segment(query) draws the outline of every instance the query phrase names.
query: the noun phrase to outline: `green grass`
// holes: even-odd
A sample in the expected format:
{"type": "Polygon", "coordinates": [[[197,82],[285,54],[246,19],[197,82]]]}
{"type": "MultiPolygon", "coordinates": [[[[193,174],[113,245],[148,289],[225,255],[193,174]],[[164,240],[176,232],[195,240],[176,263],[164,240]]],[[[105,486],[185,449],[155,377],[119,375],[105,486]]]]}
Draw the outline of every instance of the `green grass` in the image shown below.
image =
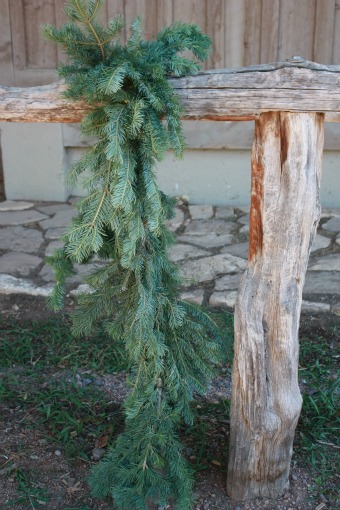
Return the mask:
{"type": "Polygon", "coordinates": [[[213,465],[226,469],[228,453],[227,436],[227,431],[229,428],[230,400],[223,400],[216,403],[202,401],[200,404],[194,403],[196,419],[192,426],[183,428],[183,437],[187,455],[190,459],[195,471],[199,471],[208,469],[213,465]]]}
{"type": "Polygon", "coordinates": [[[31,509],[42,508],[42,504],[44,507],[49,500],[45,489],[41,487],[36,483],[31,480],[26,472],[21,468],[17,468],[15,475],[15,480],[17,483],[17,497],[7,501],[6,506],[9,507],[20,504],[22,509],[31,509]]]}
{"type": "Polygon", "coordinates": [[[26,411],[23,425],[41,430],[45,438],[56,447],[62,449],[65,455],[71,459],[82,458],[88,460],[95,441],[104,431],[112,438],[117,428],[117,423],[121,428],[122,420],[121,412],[117,405],[110,403],[102,390],[93,384],[83,387],[77,386],[74,375],[79,370],[84,369],[104,373],[110,373],[122,371],[128,367],[121,342],[114,342],[104,334],[89,338],[74,338],[71,333],[69,320],[60,317],[43,322],[29,322],[17,324],[13,319],[0,323],[0,403],[4,409],[16,406],[26,411]],[[55,374],[55,370],[66,370],[60,381],[55,381],[49,377],[51,370],[55,374]]]}
{"type": "Polygon", "coordinates": [[[91,508],[89,506],[85,505],[86,506],[78,507],[68,507],[64,509],[66,510],[91,510],[91,508]]]}
{"type": "Polygon", "coordinates": [[[40,384],[41,376],[31,374],[27,384],[25,376],[25,383],[17,376],[4,377],[0,379],[0,403],[10,405],[15,402],[16,407],[27,411],[22,424],[32,428],[37,428],[43,433],[44,437],[56,447],[62,448],[66,456],[71,459],[82,458],[89,461],[91,451],[95,444],[95,440],[104,433],[112,438],[118,426],[122,426],[122,417],[120,407],[109,402],[101,390],[95,387],[79,387],[73,383],[63,382],[56,382],[40,384]]]}
{"type": "Polygon", "coordinates": [[[340,465],[339,446],[340,421],[339,406],[339,372],[336,365],[339,355],[335,350],[337,334],[334,341],[319,337],[303,339],[301,343],[300,356],[300,381],[304,383],[303,396],[303,405],[298,427],[297,453],[312,466],[315,472],[315,493],[322,493],[332,501],[336,499],[339,482],[340,465]]]}
{"type": "Polygon", "coordinates": [[[234,320],[233,315],[228,312],[224,312],[213,310],[209,310],[209,314],[218,326],[220,330],[222,339],[221,352],[222,357],[221,362],[224,366],[230,368],[232,364],[234,351],[233,352],[234,334],[234,320]]]}
{"type": "Polygon", "coordinates": [[[104,332],[92,337],[75,338],[71,332],[70,321],[63,316],[43,322],[29,322],[18,324],[13,320],[0,321],[0,368],[12,367],[16,365],[32,366],[38,369],[49,366],[75,369],[84,368],[109,373],[118,372],[128,367],[122,341],[113,341],[104,332]]]}
{"type": "MultiPolygon", "coordinates": [[[[90,370],[99,374],[117,372],[127,369],[122,342],[114,342],[101,333],[95,337],[77,339],[72,336],[68,319],[63,316],[43,322],[16,323],[14,319],[0,322],[0,404],[3,409],[24,409],[22,425],[28,427],[37,427],[53,448],[60,448],[71,461],[81,458],[88,460],[96,439],[104,434],[109,436],[109,444],[123,424],[123,418],[119,407],[109,402],[101,389],[92,384],[85,387],[76,386],[75,373],[79,370],[90,370]],[[70,374],[58,382],[49,377],[49,373],[63,373],[70,374]]],[[[338,441],[340,426],[338,406],[339,394],[339,377],[335,367],[340,357],[335,347],[340,335],[339,330],[330,325],[314,336],[310,333],[302,339],[300,351],[300,379],[303,383],[303,407],[297,430],[294,461],[303,466],[308,462],[314,470],[315,494],[323,493],[331,502],[337,500],[336,488],[339,483],[338,475],[340,471],[338,441]]],[[[213,465],[226,468],[229,419],[229,401],[225,400],[218,403],[194,402],[198,416],[194,425],[181,430],[187,454],[196,470],[206,469],[213,465]]],[[[30,479],[28,475],[18,470],[16,476],[18,487],[18,498],[12,504],[20,502],[24,508],[37,508],[46,496],[30,479]]],[[[223,373],[230,373],[233,353],[233,320],[230,314],[218,312],[212,315],[223,330],[223,373]]]]}

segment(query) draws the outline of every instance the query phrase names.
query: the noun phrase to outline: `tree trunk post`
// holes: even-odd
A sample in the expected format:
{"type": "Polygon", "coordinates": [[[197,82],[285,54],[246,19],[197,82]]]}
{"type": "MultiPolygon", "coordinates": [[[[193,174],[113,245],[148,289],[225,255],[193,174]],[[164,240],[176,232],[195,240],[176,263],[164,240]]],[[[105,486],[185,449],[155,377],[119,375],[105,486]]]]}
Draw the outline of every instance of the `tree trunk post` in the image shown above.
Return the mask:
{"type": "Polygon", "coordinates": [[[235,500],[243,500],[261,496],[276,497],[289,488],[289,470],[293,447],[294,434],[301,408],[302,400],[298,384],[298,356],[299,352],[298,331],[304,281],[310,251],[320,216],[319,195],[324,132],[324,113],[311,113],[268,112],[261,114],[255,125],[255,133],[252,156],[252,180],[248,268],[242,278],[235,310],[235,349],[232,382],[230,450],[229,458],[227,488],[229,496],[235,500]]]}

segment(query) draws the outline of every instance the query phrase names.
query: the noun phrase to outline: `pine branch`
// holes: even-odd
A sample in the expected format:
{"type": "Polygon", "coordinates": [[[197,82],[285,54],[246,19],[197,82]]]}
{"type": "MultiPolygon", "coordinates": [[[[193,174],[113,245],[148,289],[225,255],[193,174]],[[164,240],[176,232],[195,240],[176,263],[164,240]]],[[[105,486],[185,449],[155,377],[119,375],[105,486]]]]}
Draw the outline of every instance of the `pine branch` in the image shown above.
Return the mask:
{"type": "Polygon", "coordinates": [[[192,503],[192,472],[182,454],[177,434],[181,420],[192,424],[193,413],[190,405],[194,392],[204,393],[218,357],[220,339],[218,329],[202,309],[179,299],[180,271],[168,258],[167,250],[175,238],[165,227],[165,220],[173,217],[175,201],[160,191],[155,178],[155,166],[170,146],[180,156],[185,144],[180,122],[181,104],[167,80],[167,75],[180,76],[198,71],[198,60],[185,58],[180,54],[188,49],[199,60],[206,58],[210,40],[194,25],[177,23],[162,31],[154,41],[142,41],[141,20],[132,22],[132,33],[125,47],[114,41],[124,26],[119,16],[103,28],[96,20],[100,0],[69,0],[66,9],[70,22],[59,29],[45,26],[45,35],[65,50],[69,61],[59,69],[68,86],[66,94],[69,99],[85,99],[94,109],[82,122],[82,134],[95,138],[95,145],[71,168],[69,180],[73,185],[80,174],[87,173],[84,188],[87,194],[76,205],[78,214],[64,235],[65,246],[49,259],[56,273],[57,283],[51,299],[54,308],[61,308],[67,279],[74,274],[73,262],[87,264],[95,255],[106,262],[105,266],[92,272],[86,279],[92,292],[80,296],[73,320],[73,334],[89,334],[101,322],[113,341],[123,338],[131,369],[130,383],[132,389],[125,403],[126,428],[104,460],[94,469],[89,481],[95,496],[112,495],[118,509],[140,510],[147,508],[151,500],[164,507],[170,501],[176,501],[177,509],[188,510],[192,503]]]}

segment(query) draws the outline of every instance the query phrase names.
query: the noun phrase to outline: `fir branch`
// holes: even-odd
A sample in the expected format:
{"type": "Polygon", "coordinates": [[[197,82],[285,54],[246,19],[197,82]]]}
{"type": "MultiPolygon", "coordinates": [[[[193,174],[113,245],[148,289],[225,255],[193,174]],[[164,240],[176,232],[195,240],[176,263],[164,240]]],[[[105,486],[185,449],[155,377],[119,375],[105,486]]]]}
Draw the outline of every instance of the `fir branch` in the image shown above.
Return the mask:
{"type": "Polygon", "coordinates": [[[101,52],[103,60],[105,56],[104,51],[103,44],[98,35],[92,23],[92,21],[95,16],[100,3],[100,1],[98,0],[94,2],[89,2],[88,6],[94,5],[94,9],[89,9],[90,16],[88,18],[86,15],[79,0],[72,0],[75,4],[79,13],[80,13],[82,18],[84,22],[92,33],[96,40],[101,52]]]}
{"type": "Polygon", "coordinates": [[[199,61],[206,58],[210,40],[194,25],[177,23],[162,31],[154,41],[143,41],[140,19],[133,21],[131,36],[125,46],[112,42],[124,26],[120,16],[109,22],[108,27],[101,27],[96,20],[100,0],[69,0],[66,9],[70,22],[59,29],[49,26],[45,28],[45,35],[65,50],[69,61],[59,69],[67,84],[66,96],[71,99],[85,99],[92,109],[82,123],[82,133],[95,139],[95,146],[70,169],[69,181],[74,184],[80,174],[87,173],[84,188],[87,194],[76,205],[78,214],[64,235],[65,246],[49,259],[58,279],[51,300],[54,307],[59,309],[64,298],[66,279],[74,274],[73,262],[86,263],[95,255],[107,262],[105,266],[92,272],[86,279],[92,292],[80,296],[73,320],[73,334],[89,334],[100,321],[113,340],[122,339],[131,367],[130,381],[132,390],[125,403],[126,428],[104,460],[93,470],[90,481],[94,496],[111,494],[118,509],[146,510],[151,500],[164,507],[170,500],[176,501],[177,509],[188,510],[192,502],[192,472],[182,454],[177,434],[182,418],[187,423],[192,423],[193,413],[190,405],[194,392],[203,393],[213,372],[213,365],[218,361],[219,331],[203,309],[180,300],[178,288],[181,280],[178,267],[169,260],[167,249],[174,241],[174,235],[165,227],[165,220],[173,217],[175,201],[160,191],[155,178],[155,165],[170,146],[180,156],[185,144],[180,122],[181,104],[167,80],[168,75],[180,76],[198,71],[198,61],[182,57],[181,52],[190,50],[199,61]]]}

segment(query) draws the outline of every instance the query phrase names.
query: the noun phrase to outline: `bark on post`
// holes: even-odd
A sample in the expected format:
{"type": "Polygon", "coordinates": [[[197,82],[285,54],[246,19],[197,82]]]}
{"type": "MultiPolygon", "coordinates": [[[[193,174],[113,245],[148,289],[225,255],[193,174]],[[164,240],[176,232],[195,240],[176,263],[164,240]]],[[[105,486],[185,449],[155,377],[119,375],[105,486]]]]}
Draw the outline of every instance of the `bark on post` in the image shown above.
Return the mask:
{"type": "Polygon", "coordinates": [[[276,497],[289,487],[289,471],[295,430],[301,408],[302,401],[298,384],[298,330],[304,280],[310,251],[320,215],[319,196],[323,143],[323,129],[324,117],[323,113],[304,113],[271,112],[262,114],[255,124],[255,134],[252,158],[252,186],[249,251],[248,266],[241,282],[235,312],[235,351],[232,386],[230,449],[227,486],[228,493],[233,500],[243,500],[260,496],[276,497]]]}

